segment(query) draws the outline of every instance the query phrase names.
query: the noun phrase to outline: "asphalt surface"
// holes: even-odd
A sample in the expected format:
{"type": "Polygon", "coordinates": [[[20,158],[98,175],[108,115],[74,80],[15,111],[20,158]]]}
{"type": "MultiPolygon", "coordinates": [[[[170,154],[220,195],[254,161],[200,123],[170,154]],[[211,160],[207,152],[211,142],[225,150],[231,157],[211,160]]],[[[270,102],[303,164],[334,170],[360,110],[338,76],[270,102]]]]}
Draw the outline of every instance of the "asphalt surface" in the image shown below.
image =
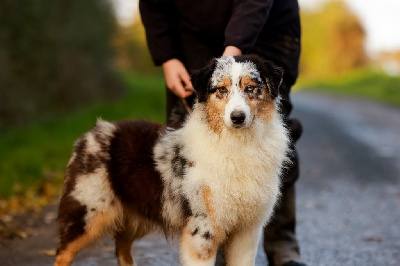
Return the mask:
{"type": "MultiPolygon", "coordinates": [[[[400,265],[400,109],[367,101],[312,94],[294,93],[293,100],[295,107],[293,115],[303,121],[304,133],[298,144],[301,161],[301,177],[297,184],[297,231],[303,259],[309,265],[400,265]]],[[[56,244],[55,222],[56,206],[48,206],[41,212],[15,218],[26,223],[26,230],[19,235],[21,239],[5,240],[0,241],[0,265],[51,265],[56,244]]],[[[165,242],[162,237],[151,235],[135,243],[133,249],[133,254],[138,265],[178,265],[178,257],[177,244],[165,242]]],[[[118,265],[114,255],[114,246],[111,238],[106,238],[94,247],[85,250],[77,256],[73,265],[118,265]]],[[[260,246],[255,265],[267,265],[265,256],[260,246]]]]}
{"type": "Polygon", "coordinates": [[[400,265],[400,109],[365,101],[319,96],[307,94],[299,94],[293,96],[296,107],[294,115],[301,119],[305,129],[304,136],[299,142],[302,170],[301,178],[297,185],[298,197],[298,234],[304,260],[311,265],[400,265]]]}

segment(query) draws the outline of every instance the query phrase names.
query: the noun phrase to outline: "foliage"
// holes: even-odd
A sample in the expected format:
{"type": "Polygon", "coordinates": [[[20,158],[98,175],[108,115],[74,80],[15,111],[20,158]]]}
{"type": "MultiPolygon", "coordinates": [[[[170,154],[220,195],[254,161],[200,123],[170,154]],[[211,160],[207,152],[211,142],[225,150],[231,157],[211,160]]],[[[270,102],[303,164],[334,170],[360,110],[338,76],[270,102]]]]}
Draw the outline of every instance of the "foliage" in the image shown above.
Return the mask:
{"type": "MultiPolygon", "coordinates": [[[[300,68],[301,76],[306,78],[327,77],[359,67],[364,66],[367,61],[364,45],[365,33],[357,16],[351,12],[344,2],[340,0],[327,1],[322,9],[317,11],[302,10],[301,14],[302,24],[302,52],[300,64],[300,68]]],[[[160,69],[154,68],[146,44],[145,35],[145,31],[138,14],[130,25],[119,27],[113,43],[117,53],[116,59],[117,65],[123,69],[143,73],[160,73],[160,69]]]]}
{"type": "Polygon", "coordinates": [[[72,149],[72,145],[75,139],[94,125],[98,117],[108,120],[129,119],[146,119],[158,122],[164,122],[165,114],[165,101],[164,82],[162,76],[139,76],[135,74],[123,74],[123,79],[129,90],[124,99],[113,103],[101,103],[77,110],[61,118],[39,123],[34,123],[27,128],[11,129],[0,135],[0,199],[4,199],[14,195],[24,195],[32,187],[43,188],[43,184],[58,184],[62,182],[64,170],[72,149]]]}
{"type": "Polygon", "coordinates": [[[61,114],[78,106],[101,99],[114,98],[121,94],[122,88],[111,68],[112,64],[112,53],[111,40],[116,24],[112,11],[107,0],[65,1],[55,1],[37,0],[33,1],[1,0],[0,6],[0,131],[11,125],[24,125],[41,117],[48,117],[61,114]]]}
{"type": "Polygon", "coordinates": [[[343,1],[334,0],[325,3],[321,10],[315,11],[302,11],[301,14],[303,36],[302,37],[302,51],[300,63],[300,72],[302,77],[309,78],[323,78],[333,76],[364,65],[367,61],[364,44],[365,37],[365,33],[359,19],[351,12],[343,1]]]}
{"type": "Polygon", "coordinates": [[[161,69],[154,66],[154,65],[146,44],[145,34],[145,30],[143,26],[138,13],[132,23],[126,26],[119,26],[115,35],[113,43],[116,51],[116,64],[118,68],[127,71],[133,71],[137,73],[151,73],[156,74],[161,73],[161,69]]]}
{"type": "Polygon", "coordinates": [[[326,92],[360,98],[364,98],[400,106],[400,76],[389,76],[384,73],[375,71],[368,68],[364,68],[362,69],[354,70],[338,76],[336,77],[318,81],[311,81],[305,82],[303,79],[298,86],[307,88],[307,90],[311,91],[326,92]]]}
{"type": "MultiPolygon", "coordinates": [[[[343,1],[335,0],[325,2],[321,9],[316,11],[301,11],[303,37],[302,38],[302,53],[300,63],[300,77],[296,87],[319,92],[322,91],[356,97],[361,97],[384,102],[396,105],[400,105],[400,77],[392,77],[366,66],[372,64],[366,56],[364,44],[365,38],[365,33],[359,20],[348,8],[343,1]]],[[[394,59],[393,53],[389,56],[394,59]]]]}

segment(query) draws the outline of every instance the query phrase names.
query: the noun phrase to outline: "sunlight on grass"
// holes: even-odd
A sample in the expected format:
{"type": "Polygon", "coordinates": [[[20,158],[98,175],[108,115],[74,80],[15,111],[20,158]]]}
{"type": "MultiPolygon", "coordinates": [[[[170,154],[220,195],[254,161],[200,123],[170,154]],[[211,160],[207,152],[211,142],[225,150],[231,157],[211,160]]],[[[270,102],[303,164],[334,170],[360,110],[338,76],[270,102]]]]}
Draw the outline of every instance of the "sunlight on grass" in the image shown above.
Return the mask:
{"type": "Polygon", "coordinates": [[[23,194],[30,187],[39,187],[45,182],[61,184],[65,167],[71,153],[74,141],[83,133],[91,128],[95,123],[98,117],[108,120],[135,119],[144,119],[163,123],[165,118],[165,86],[162,76],[146,76],[129,73],[123,73],[122,78],[128,90],[124,99],[111,103],[101,103],[78,110],[64,117],[45,122],[34,123],[25,128],[11,129],[0,135],[0,199],[6,199],[13,195],[23,194]]]}
{"type": "Polygon", "coordinates": [[[337,77],[323,80],[304,80],[300,79],[296,90],[303,90],[319,92],[326,92],[359,98],[362,98],[379,101],[388,104],[400,106],[400,76],[389,76],[381,72],[373,71],[369,69],[362,69],[358,70],[352,71],[337,77]]]}
{"type": "MultiPolygon", "coordinates": [[[[74,141],[83,133],[91,128],[95,123],[98,117],[108,120],[133,119],[143,119],[163,123],[165,118],[165,85],[162,75],[149,76],[130,73],[124,73],[120,75],[127,88],[126,97],[111,103],[101,103],[80,109],[66,116],[48,121],[36,122],[25,128],[11,129],[4,133],[0,134],[0,200],[16,195],[23,195],[34,188],[37,193],[41,193],[43,186],[47,184],[55,185],[57,194],[62,184],[66,164],[71,153],[74,141]]],[[[297,87],[303,90],[333,93],[376,100],[400,106],[400,77],[391,77],[381,73],[374,72],[368,69],[351,72],[339,77],[321,81],[299,80],[297,87]]]]}

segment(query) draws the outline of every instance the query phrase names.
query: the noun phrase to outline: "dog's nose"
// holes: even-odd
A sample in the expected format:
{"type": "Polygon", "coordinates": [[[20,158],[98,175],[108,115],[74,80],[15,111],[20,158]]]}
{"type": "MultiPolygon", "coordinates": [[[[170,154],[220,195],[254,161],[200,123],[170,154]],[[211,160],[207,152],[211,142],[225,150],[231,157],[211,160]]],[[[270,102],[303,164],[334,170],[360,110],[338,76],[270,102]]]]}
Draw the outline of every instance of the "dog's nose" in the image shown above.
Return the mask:
{"type": "Polygon", "coordinates": [[[246,117],[245,113],[242,111],[233,111],[230,116],[231,120],[235,125],[239,125],[243,123],[246,117]]]}

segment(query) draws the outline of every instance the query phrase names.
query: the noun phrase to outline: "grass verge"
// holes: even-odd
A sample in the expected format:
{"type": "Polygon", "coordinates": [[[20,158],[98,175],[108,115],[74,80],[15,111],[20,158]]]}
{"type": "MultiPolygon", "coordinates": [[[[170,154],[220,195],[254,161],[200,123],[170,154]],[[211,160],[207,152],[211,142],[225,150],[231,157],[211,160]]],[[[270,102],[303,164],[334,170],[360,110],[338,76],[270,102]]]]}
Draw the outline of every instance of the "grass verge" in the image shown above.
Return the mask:
{"type": "Polygon", "coordinates": [[[64,117],[44,122],[33,122],[30,126],[20,129],[10,129],[0,135],[0,215],[4,212],[9,212],[25,204],[34,205],[46,203],[46,196],[53,196],[59,192],[64,176],[65,166],[71,154],[73,143],[80,135],[91,128],[95,123],[98,117],[108,120],[133,119],[144,119],[159,122],[164,122],[165,116],[165,86],[162,76],[148,76],[129,73],[123,73],[121,76],[127,88],[126,96],[121,100],[111,103],[101,103],[80,109],[64,117]]]}
{"type": "Polygon", "coordinates": [[[309,91],[327,92],[335,94],[368,99],[390,104],[393,105],[400,106],[400,76],[389,76],[384,73],[373,71],[370,69],[359,69],[347,73],[337,77],[318,81],[319,80],[308,80],[300,79],[296,89],[300,90],[309,91]]]}

